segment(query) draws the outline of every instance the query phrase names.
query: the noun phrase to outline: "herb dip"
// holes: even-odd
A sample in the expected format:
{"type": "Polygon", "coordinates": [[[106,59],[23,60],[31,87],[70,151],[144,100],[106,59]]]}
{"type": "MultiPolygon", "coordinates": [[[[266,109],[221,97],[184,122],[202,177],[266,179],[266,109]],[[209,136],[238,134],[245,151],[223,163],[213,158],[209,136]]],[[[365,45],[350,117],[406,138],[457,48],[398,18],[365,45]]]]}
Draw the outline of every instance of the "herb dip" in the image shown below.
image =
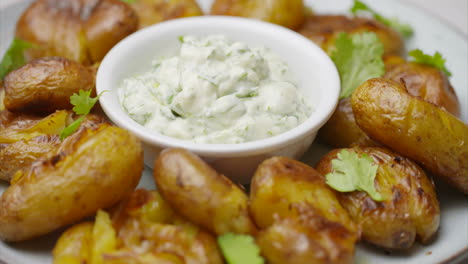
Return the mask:
{"type": "Polygon", "coordinates": [[[229,41],[225,36],[214,35],[206,37],[182,36],[178,38],[182,44],[179,53],[175,56],[154,61],[151,69],[147,72],[124,80],[118,90],[118,94],[121,105],[133,120],[150,130],[170,137],[202,143],[239,143],[261,139],[280,134],[297,126],[306,120],[312,112],[311,107],[299,92],[286,64],[274,54],[264,47],[249,47],[246,43],[229,41]]]}

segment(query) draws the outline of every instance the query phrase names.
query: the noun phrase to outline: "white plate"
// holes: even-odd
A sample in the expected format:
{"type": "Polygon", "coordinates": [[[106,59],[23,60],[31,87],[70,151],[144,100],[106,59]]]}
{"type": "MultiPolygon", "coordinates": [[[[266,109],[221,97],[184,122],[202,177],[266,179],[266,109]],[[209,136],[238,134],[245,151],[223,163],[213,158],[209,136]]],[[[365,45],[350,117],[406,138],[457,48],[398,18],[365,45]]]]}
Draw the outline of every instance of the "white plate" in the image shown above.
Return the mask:
{"type": "MultiPolygon", "coordinates": [[[[446,262],[466,263],[459,257],[468,251],[468,198],[442,184],[438,184],[438,189],[442,212],[441,223],[439,233],[432,243],[426,246],[416,245],[409,251],[397,253],[387,253],[382,250],[364,245],[359,245],[355,259],[357,263],[376,264],[404,263],[411,264],[424,264],[446,262]]],[[[367,0],[366,2],[384,15],[396,16],[412,25],[416,33],[414,37],[407,43],[408,50],[419,48],[430,53],[440,51],[447,60],[447,65],[453,74],[451,81],[454,86],[462,106],[462,119],[468,123],[468,43],[467,39],[440,21],[412,7],[393,0],[367,0]]],[[[31,241],[11,244],[0,242],[0,260],[10,264],[43,264],[52,262],[51,251],[60,232],[51,234],[31,241]]],[[[31,0],[0,0],[0,54],[4,53],[13,37],[15,22],[31,0]]],[[[352,0],[334,0],[322,1],[306,0],[308,6],[313,7],[317,13],[345,13],[351,5],[352,0]]],[[[313,166],[321,155],[327,152],[328,148],[315,144],[303,160],[313,166]]],[[[146,169],[139,187],[154,188],[150,171],[146,169]]],[[[204,10],[208,10],[212,0],[198,0],[204,10]]],[[[0,193],[8,186],[4,183],[0,183],[0,193]]]]}

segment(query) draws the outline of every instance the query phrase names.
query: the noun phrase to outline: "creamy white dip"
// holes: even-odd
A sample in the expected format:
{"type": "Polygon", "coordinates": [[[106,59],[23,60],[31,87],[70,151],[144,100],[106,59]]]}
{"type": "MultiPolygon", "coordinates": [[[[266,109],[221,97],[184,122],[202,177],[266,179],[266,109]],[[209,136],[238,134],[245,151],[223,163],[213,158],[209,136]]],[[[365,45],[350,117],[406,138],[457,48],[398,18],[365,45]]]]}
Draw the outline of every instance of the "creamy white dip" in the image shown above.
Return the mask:
{"type": "Polygon", "coordinates": [[[154,61],[151,69],[143,74],[124,80],[118,90],[118,94],[121,105],[131,118],[151,131],[172,137],[202,143],[240,143],[270,137],[287,131],[301,124],[311,113],[311,107],[299,92],[286,64],[274,54],[264,47],[251,47],[241,42],[232,42],[223,36],[214,35],[206,37],[183,36],[179,38],[182,43],[179,53],[175,56],[154,61]]]}

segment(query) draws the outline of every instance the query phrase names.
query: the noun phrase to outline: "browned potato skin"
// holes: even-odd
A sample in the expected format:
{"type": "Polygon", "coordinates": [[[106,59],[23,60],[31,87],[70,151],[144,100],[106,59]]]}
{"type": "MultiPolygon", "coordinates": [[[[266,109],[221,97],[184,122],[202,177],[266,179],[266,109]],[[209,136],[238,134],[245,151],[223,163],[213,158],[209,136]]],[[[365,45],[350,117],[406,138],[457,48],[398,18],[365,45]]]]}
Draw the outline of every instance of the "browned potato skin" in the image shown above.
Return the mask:
{"type": "Polygon", "coordinates": [[[6,129],[21,129],[32,126],[33,125],[37,123],[42,118],[39,116],[32,115],[21,113],[13,113],[5,109],[1,111],[0,112],[0,128],[1,130],[6,129]]]}
{"type": "Polygon", "coordinates": [[[71,109],[70,96],[82,90],[93,90],[95,85],[95,77],[93,71],[76,62],[60,57],[50,57],[35,60],[9,73],[5,78],[5,89],[6,93],[4,102],[7,109],[13,112],[50,113],[62,109],[71,109]]]}
{"type": "Polygon", "coordinates": [[[10,241],[19,241],[29,239],[49,232],[60,227],[73,223],[87,216],[93,215],[98,209],[108,207],[114,204],[130,193],[135,187],[140,179],[143,166],[142,146],[137,138],[123,129],[103,124],[95,129],[84,129],[66,138],[60,147],[33,163],[29,169],[24,171],[18,171],[12,181],[12,185],[0,196],[0,239],[10,241]]]}
{"type": "Polygon", "coordinates": [[[27,140],[21,140],[11,144],[6,145],[2,148],[0,148],[0,180],[10,181],[18,169],[25,168],[32,164],[35,160],[54,149],[61,142],[58,135],[43,135],[27,140]]]}
{"type": "Polygon", "coordinates": [[[194,0],[138,0],[129,4],[134,10],[138,16],[139,20],[139,28],[143,28],[163,21],[178,18],[194,16],[201,16],[204,14],[198,5],[198,3],[194,0]]]}
{"type": "Polygon", "coordinates": [[[354,250],[357,236],[341,225],[316,215],[306,213],[298,218],[288,218],[279,221],[259,233],[256,241],[261,249],[263,255],[270,264],[302,264],[307,263],[322,264],[342,264],[353,263],[354,250]]]}
{"type": "Polygon", "coordinates": [[[384,53],[388,55],[393,54],[397,55],[404,53],[404,42],[399,33],[375,20],[357,17],[350,17],[342,15],[308,15],[302,25],[298,30],[299,33],[310,39],[320,46],[328,53],[330,54],[334,47],[336,38],[340,32],[352,33],[371,32],[375,32],[384,46],[384,53]]]}
{"type": "Polygon", "coordinates": [[[35,44],[39,47],[27,50],[27,56],[30,60],[42,57],[55,56],[65,57],[86,65],[90,65],[101,60],[110,48],[126,36],[135,31],[138,26],[138,18],[132,9],[126,4],[118,0],[37,0],[25,11],[17,22],[16,37],[35,44]]]}
{"type": "Polygon", "coordinates": [[[386,145],[397,152],[420,163],[427,169],[439,176],[464,193],[468,195],[468,126],[448,112],[437,106],[409,94],[403,84],[386,79],[376,78],[367,81],[357,88],[352,96],[351,101],[357,124],[372,138],[386,145]]]}
{"type": "Polygon", "coordinates": [[[215,0],[211,8],[211,15],[218,15],[239,16],[258,19],[273,23],[293,29],[298,28],[304,21],[305,10],[303,0],[215,0]]]}
{"type": "Polygon", "coordinates": [[[250,217],[248,209],[248,197],[242,190],[223,175],[218,173],[197,156],[183,149],[168,149],[163,151],[157,159],[153,171],[154,178],[158,189],[166,201],[179,213],[194,223],[201,226],[218,235],[230,232],[245,234],[256,234],[256,228],[250,217]]]}
{"type": "Polygon", "coordinates": [[[345,98],[340,100],[335,111],[331,117],[319,131],[318,135],[320,140],[322,140],[332,147],[347,147],[353,144],[368,146],[376,146],[380,144],[378,143],[368,137],[356,124],[351,105],[350,98],[345,98]]]}
{"type": "MultiPolygon", "coordinates": [[[[367,193],[358,191],[346,193],[336,192],[339,200],[343,207],[347,210],[354,221],[361,227],[363,239],[375,245],[391,249],[405,249],[410,247],[414,244],[416,237],[423,243],[427,243],[438,230],[440,219],[440,210],[433,182],[428,178],[422,169],[413,162],[385,148],[355,146],[346,150],[358,153],[360,155],[366,154],[373,159],[374,163],[379,166],[375,182],[376,190],[383,195],[384,201],[380,202],[374,201],[367,193]]],[[[323,175],[333,172],[332,161],[342,149],[335,149],[324,156],[315,167],[323,175]]]]}
{"type": "Polygon", "coordinates": [[[356,226],[351,220],[346,211],[339,203],[335,193],[326,184],[323,176],[319,174],[316,170],[305,164],[285,157],[273,157],[260,164],[252,180],[250,196],[250,210],[256,224],[261,228],[266,228],[272,225],[276,220],[288,218],[296,218],[300,216],[302,210],[313,211],[319,216],[342,225],[353,233],[358,234],[356,226]]]}
{"type": "Polygon", "coordinates": [[[455,92],[446,75],[440,70],[434,67],[417,63],[404,61],[404,59],[394,56],[388,56],[385,59],[386,74],[382,77],[398,82],[402,79],[405,81],[406,87],[410,94],[420,97],[426,101],[445,108],[447,111],[458,117],[460,116],[460,105],[455,92]]]}

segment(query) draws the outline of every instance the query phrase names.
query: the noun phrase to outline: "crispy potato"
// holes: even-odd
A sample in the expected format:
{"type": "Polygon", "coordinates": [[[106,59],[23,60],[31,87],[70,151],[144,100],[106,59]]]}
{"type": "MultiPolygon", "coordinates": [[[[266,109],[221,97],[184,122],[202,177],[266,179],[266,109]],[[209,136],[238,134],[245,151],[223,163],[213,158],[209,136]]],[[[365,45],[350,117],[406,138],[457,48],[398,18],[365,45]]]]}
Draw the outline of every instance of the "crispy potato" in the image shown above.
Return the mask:
{"type": "Polygon", "coordinates": [[[7,129],[5,128],[12,129],[22,129],[30,126],[38,122],[42,117],[34,115],[27,114],[21,113],[13,113],[5,109],[1,111],[0,112],[0,130],[7,129]]]}
{"type": "Polygon", "coordinates": [[[376,78],[363,83],[353,94],[351,101],[357,124],[372,138],[386,145],[397,152],[420,163],[426,168],[466,194],[468,194],[468,126],[451,114],[441,108],[409,94],[403,84],[386,79],[376,78]]]}
{"type": "Polygon", "coordinates": [[[448,78],[440,69],[427,65],[411,62],[407,62],[401,58],[393,56],[385,57],[386,74],[382,77],[398,82],[403,79],[410,94],[420,97],[426,101],[435,104],[444,108],[449,112],[458,117],[460,116],[460,105],[455,92],[448,78]]]}
{"type": "Polygon", "coordinates": [[[52,252],[53,256],[53,264],[70,264],[87,263],[91,249],[92,244],[92,240],[93,222],[83,222],[72,227],[67,230],[61,235],[56,244],[52,252]]]}
{"type": "Polygon", "coordinates": [[[22,15],[17,23],[16,32],[16,37],[37,45],[26,51],[28,60],[51,56],[60,56],[88,65],[101,61],[105,54],[119,41],[137,29],[138,25],[138,19],[134,11],[126,4],[118,0],[36,0],[22,15]]]}
{"type": "MultiPolygon", "coordinates": [[[[347,210],[354,221],[361,227],[363,239],[375,245],[391,249],[404,249],[412,246],[417,236],[421,242],[426,243],[438,230],[440,219],[440,210],[433,182],[429,179],[421,168],[408,159],[400,156],[384,148],[366,147],[355,147],[346,150],[358,153],[359,155],[368,154],[378,166],[375,182],[376,190],[383,195],[384,201],[380,202],[374,201],[367,193],[358,191],[346,193],[337,192],[338,198],[342,206],[347,210]]],[[[332,161],[342,149],[336,149],[324,156],[315,167],[323,175],[333,172],[332,161]]]]}
{"type": "Polygon", "coordinates": [[[91,232],[74,227],[62,235],[69,237],[68,242],[60,238],[54,249],[54,263],[61,264],[60,258],[68,257],[76,261],[86,261],[92,263],[105,263],[118,264],[139,263],[204,264],[222,264],[223,261],[213,236],[187,222],[179,222],[179,218],[156,191],[149,191],[141,189],[131,194],[129,198],[121,202],[113,214],[112,219],[112,224],[105,213],[99,211],[91,232]],[[81,248],[85,247],[87,243],[91,245],[88,250],[88,254],[83,257],[79,253],[81,248]],[[73,232],[85,232],[89,235],[69,235],[73,232]],[[168,224],[170,222],[178,222],[176,225],[168,224]],[[71,241],[73,237],[78,239],[71,241]]]}
{"type": "Polygon", "coordinates": [[[293,29],[297,28],[303,23],[305,11],[303,0],[215,0],[211,8],[211,15],[220,15],[239,16],[263,20],[269,22],[293,29]]]}
{"type": "Polygon", "coordinates": [[[0,111],[3,111],[5,108],[4,104],[3,100],[4,102],[5,92],[4,87],[3,80],[0,80],[0,111]]]}
{"type": "Polygon", "coordinates": [[[353,263],[354,250],[357,236],[338,223],[330,221],[320,216],[306,213],[297,218],[286,218],[275,223],[266,229],[260,232],[257,238],[257,243],[261,249],[262,253],[270,264],[302,264],[307,263],[322,264],[340,264],[353,263]]]}
{"type": "Polygon", "coordinates": [[[56,110],[67,109],[73,109],[70,100],[70,96],[82,90],[93,90],[95,85],[95,77],[93,71],[76,62],[64,58],[56,57],[36,59],[35,60],[9,73],[5,78],[4,84],[6,93],[4,102],[7,109],[14,112],[51,113],[56,110]]]}
{"type": "Polygon", "coordinates": [[[301,213],[299,208],[305,208],[328,220],[342,225],[352,232],[357,233],[356,227],[346,212],[339,203],[335,194],[326,184],[324,178],[314,169],[305,164],[288,158],[280,157],[273,157],[261,163],[252,179],[250,197],[251,202],[250,206],[250,210],[256,224],[261,228],[266,228],[272,225],[276,220],[288,218],[297,218],[301,213]]]}
{"type": "Polygon", "coordinates": [[[11,186],[0,196],[0,239],[10,241],[17,241],[29,239],[46,233],[63,226],[70,224],[95,213],[97,209],[109,207],[130,193],[136,186],[140,178],[143,167],[142,147],[140,141],[130,133],[122,129],[103,124],[94,129],[87,128],[81,130],[65,139],[61,146],[34,162],[29,169],[17,172],[11,182],[11,186]]]}
{"type": "Polygon", "coordinates": [[[0,180],[10,181],[18,169],[26,168],[34,162],[38,158],[44,155],[52,150],[60,144],[60,140],[58,135],[41,135],[30,139],[17,141],[11,144],[7,144],[2,148],[0,148],[0,180]]]}
{"type": "Polygon", "coordinates": [[[143,28],[163,21],[178,18],[194,16],[202,16],[203,13],[198,4],[195,0],[138,0],[128,3],[134,10],[138,16],[139,20],[139,28],[143,28]]]}
{"type": "Polygon", "coordinates": [[[194,154],[182,149],[167,149],[161,153],[154,165],[153,173],[157,186],[165,200],[179,213],[194,223],[201,226],[218,235],[230,232],[248,234],[255,234],[256,228],[249,216],[248,205],[248,197],[240,188],[223,175],[219,174],[202,160],[194,154]]]}
{"type": "Polygon", "coordinates": [[[377,146],[381,144],[369,138],[356,124],[351,105],[350,98],[344,98],[339,101],[338,105],[330,119],[325,124],[318,132],[319,139],[334,147],[347,147],[353,144],[368,146],[377,146]]]}
{"type": "Polygon", "coordinates": [[[336,37],[342,32],[351,33],[372,32],[376,33],[378,37],[384,46],[384,53],[388,55],[391,54],[402,54],[404,51],[404,42],[399,33],[377,21],[372,19],[357,17],[350,17],[343,15],[308,15],[305,19],[305,21],[298,30],[298,32],[313,41],[329,54],[334,49],[336,37]]]}
{"type": "MultiPolygon", "coordinates": [[[[73,122],[75,118],[71,112],[65,111],[59,111],[39,120],[35,117],[11,114],[4,114],[5,122],[4,127],[0,127],[1,136],[0,137],[0,180],[10,181],[17,170],[27,168],[38,158],[51,151],[60,144],[59,134],[63,128],[73,122]]],[[[81,123],[80,127],[83,128],[87,127],[92,128],[104,122],[104,118],[91,114],[86,116],[85,120],[81,123]]]]}

